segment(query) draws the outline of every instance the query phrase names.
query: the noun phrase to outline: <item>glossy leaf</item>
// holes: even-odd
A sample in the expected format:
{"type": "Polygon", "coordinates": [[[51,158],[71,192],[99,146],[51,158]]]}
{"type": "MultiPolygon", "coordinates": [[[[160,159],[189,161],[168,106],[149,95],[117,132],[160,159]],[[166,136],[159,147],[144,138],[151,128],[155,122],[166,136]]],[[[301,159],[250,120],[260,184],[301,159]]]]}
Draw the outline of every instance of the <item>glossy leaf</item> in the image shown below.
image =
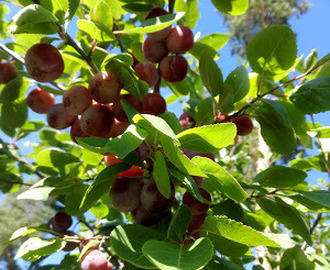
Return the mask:
{"type": "Polygon", "coordinates": [[[224,193],[228,197],[234,200],[239,201],[243,201],[249,197],[247,193],[243,189],[234,177],[218,164],[207,158],[197,156],[192,159],[193,163],[194,161],[208,177],[207,182],[215,188],[219,192],[224,193]]]}
{"type": "Polygon", "coordinates": [[[198,269],[206,265],[210,260],[213,254],[213,246],[211,242],[208,238],[200,238],[193,243],[193,244],[185,246],[186,245],[180,245],[169,242],[153,240],[150,240],[143,245],[143,254],[156,266],[160,269],[165,270],[183,270],[198,269]],[[198,257],[198,260],[195,258],[198,257]]]}
{"type": "Polygon", "coordinates": [[[260,185],[265,187],[282,188],[290,188],[294,187],[300,184],[308,184],[304,180],[308,175],[303,171],[293,168],[277,165],[274,166],[269,168],[261,172],[255,177],[254,181],[259,183],[260,185]]]}
{"type": "Polygon", "coordinates": [[[222,73],[220,69],[210,54],[207,50],[204,50],[199,60],[199,65],[200,75],[203,82],[203,83],[210,94],[214,97],[220,94],[223,84],[223,80],[222,73]]]}
{"type": "Polygon", "coordinates": [[[230,86],[233,90],[234,96],[232,101],[237,102],[246,96],[249,91],[250,85],[249,76],[246,68],[242,65],[235,69],[229,74],[224,83],[230,85],[230,86]]]}
{"type": "Polygon", "coordinates": [[[213,98],[209,97],[210,98],[203,99],[195,108],[194,118],[197,124],[200,125],[206,125],[213,124],[214,122],[214,112],[216,112],[218,108],[218,106],[216,102],[213,98]]]}
{"type": "Polygon", "coordinates": [[[261,133],[263,138],[267,144],[272,150],[281,154],[285,155],[289,154],[293,152],[296,146],[296,141],[289,117],[285,110],[278,102],[270,100],[262,100],[263,102],[258,108],[256,112],[256,119],[259,123],[261,127],[261,133]]]}
{"type": "Polygon", "coordinates": [[[213,152],[217,150],[228,146],[234,144],[234,139],[236,135],[236,126],[231,123],[224,123],[226,124],[221,124],[207,125],[186,130],[178,134],[177,136],[181,143],[181,147],[190,149],[199,152],[206,153],[213,152]]]}
{"type": "Polygon", "coordinates": [[[183,204],[176,211],[169,225],[167,233],[167,238],[170,239],[180,242],[185,234],[189,223],[191,219],[191,212],[190,210],[187,206],[183,204]]]}
{"type": "Polygon", "coordinates": [[[212,2],[217,9],[222,12],[227,13],[231,15],[239,15],[244,14],[248,7],[249,1],[247,0],[212,0],[212,2]]]}
{"type": "Polygon", "coordinates": [[[299,87],[290,97],[290,99],[295,106],[305,114],[313,114],[323,112],[330,110],[330,77],[325,78],[315,79],[304,84],[299,87]]]}
{"type": "Polygon", "coordinates": [[[146,242],[152,239],[156,239],[161,240],[162,236],[155,231],[146,227],[138,225],[134,225],[124,225],[118,226],[111,232],[110,237],[111,244],[117,255],[124,260],[129,262],[134,265],[140,268],[149,269],[154,269],[155,267],[144,255],[142,252],[142,248],[146,242]]]}
{"type": "Polygon", "coordinates": [[[247,58],[253,70],[259,74],[263,74],[265,76],[273,76],[282,73],[293,66],[296,60],[297,46],[295,36],[292,30],[286,26],[276,25],[278,26],[271,26],[261,31],[254,36],[249,43],[246,50],[247,58]]]}
{"type": "Polygon", "coordinates": [[[203,229],[210,234],[214,234],[226,238],[230,240],[244,245],[251,246],[268,246],[273,247],[288,248],[294,246],[290,239],[288,235],[282,234],[274,234],[258,232],[250,227],[246,226],[239,222],[234,221],[223,216],[208,216],[202,226],[203,229]]]}
{"type": "Polygon", "coordinates": [[[42,151],[41,151],[35,159],[37,163],[39,166],[54,167],[59,167],[72,163],[76,163],[80,161],[80,159],[70,154],[54,149],[47,149],[42,151]]]}
{"type": "Polygon", "coordinates": [[[288,204],[281,199],[275,196],[275,200],[270,199],[266,198],[257,198],[257,202],[262,209],[269,215],[271,216],[279,222],[283,224],[287,227],[293,229],[294,232],[298,234],[310,245],[312,244],[311,236],[310,235],[308,226],[305,220],[296,208],[288,204]]]}
{"type": "Polygon", "coordinates": [[[171,194],[171,190],[170,181],[167,170],[167,166],[162,152],[157,150],[154,154],[153,178],[155,181],[158,190],[166,199],[170,198],[171,194]]]}

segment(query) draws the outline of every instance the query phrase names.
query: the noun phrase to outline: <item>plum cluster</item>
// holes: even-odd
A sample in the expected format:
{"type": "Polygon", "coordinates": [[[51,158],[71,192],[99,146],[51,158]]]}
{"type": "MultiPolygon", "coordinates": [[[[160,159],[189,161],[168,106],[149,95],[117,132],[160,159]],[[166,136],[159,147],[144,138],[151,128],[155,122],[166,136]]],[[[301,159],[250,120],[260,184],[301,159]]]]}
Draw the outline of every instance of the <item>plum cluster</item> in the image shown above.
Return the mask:
{"type": "MultiPolygon", "coordinates": [[[[148,82],[150,86],[152,82],[156,83],[158,78],[158,74],[154,64],[159,64],[160,75],[165,81],[173,83],[181,81],[186,77],[188,70],[188,64],[186,59],[180,54],[184,54],[192,48],[194,44],[194,37],[192,31],[187,27],[182,25],[178,25],[175,27],[169,26],[162,30],[152,33],[147,34],[148,36],[145,40],[142,47],[145,58],[151,63],[140,63],[135,66],[134,67],[140,79],[148,77],[148,82]],[[142,70],[146,70],[143,73],[142,70]]],[[[145,18],[145,20],[156,18],[160,16],[167,15],[167,11],[161,8],[155,8],[149,12],[145,18]]]]}
{"type": "Polygon", "coordinates": [[[1,55],[0,57],[0,84],[6,84],[10,82],[13,79],[17,77],[17,74],[15,66],[12,63],[8,62],[1,62],[1,55]]]}
{"type": "MultiPolygon", "coordinates": [[[[58,129],[64,129],[71,126],[71,137],[75,143],[77,137],[87,137],[91,136],[107,138],[120,136],[126,130],[129,125],[129,121],[122,107],[120,101],[125,100],[135,108],[138,112],[159,115],[166,112],[166,102],[164,98],[158,94],[154,93],[148,93],[141,101],[137,99],[130,94],[121,94],[123,85],[120,79],[115,73],[108,71],[101,71],[93,76],[89,83],[88,88],[82,85],[74,85],[65,91],[62,102],[55,104],[55,99],[54,95],[39,88],[32,90],[27,97],[27,105],[34,111],[38,113],[47,113],[47,119],[49,126],[58,129]]],[[[28,51],[26,55],[26,67],[31,77],[40,82],[50,82],[58,78],[63,73],[64,67],[62,56],[55,47],[49,44],[40,43],[32,46],[28,51]]]]}

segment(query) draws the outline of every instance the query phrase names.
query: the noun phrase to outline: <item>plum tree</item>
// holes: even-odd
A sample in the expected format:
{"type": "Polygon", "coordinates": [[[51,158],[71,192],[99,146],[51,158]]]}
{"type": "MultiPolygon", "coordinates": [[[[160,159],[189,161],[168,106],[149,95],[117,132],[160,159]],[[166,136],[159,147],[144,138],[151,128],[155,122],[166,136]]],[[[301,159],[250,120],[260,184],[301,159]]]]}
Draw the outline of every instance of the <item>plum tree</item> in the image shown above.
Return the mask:
{"type": "Polygon", "coordinates": [[[49,44],[45,43],[37,43],[28,49],[25,56],[25,62],[26,68],[31,77],[37,81],[42,82],[51,82],[59,78],[62,74],[64,70],[64,62],[61,53],[57,49],[57,48],[49,44]]]}
{"type": "Polygon", "coordinates": [[[17,74],[15,66],[11,63],[7,62],[3,63],[0,63],[0,84],[6,84],[13,79],[17,77],[17,74]]]}
{"type": "Polygon", "coordinates": [[[81,117],[80,122],[81,129],[87,134],[90,136],[99,137],[108,137],[110,136],[110,132],[113,124],[114,118],[112,111],[107,106],[101,105],[95,105],[91,107],[90,107],[86,110],[84,112],[81,117]]]}
{"type": "Polygon", "coordinates": [[[169,33],[166,40],[166,45],[170,53],[171,52],[177,54],[183,54],[190,50],[193,47],[194,43],[194,37],[192,31],[188,27],[181,25],[177,25],[179,26],[174,27],[169,33]]]}
{"type": "Polygon", "coordinates": [[[166,112],[166,102],[164,98],[159,94],[155,93],[148,93],[142,100],[143,113],[148,114],[157,115],[157,116],[162,114],[166,112]]]}
{"type": "Polygon", "coordinates": [[[167,56],[161,60],[160,65],[160,72],[161,76],[164,80],[172,83],[181,81],[186,77],[188,70],[188,64],[185,58],[181,56],[177,56],[175,55],[173,56],[167,56]]]}
{"type": "Polygon", "coordinates": [[[89,89],[91,93],[92,98],[96,101],[103,104],[114,102],[118,97],[122,88],[122,84],[120,79],[115,73],[108,71],[103,71],[94,75],[92,79],[89,82],[89,89]]]}
{"type": "Polygon", "coordinates": [[[77,116],[72,115],[68,113],[64,107],[63,103],[58,103],[49,108],[47,115],[47,121],[49,125],[50,126],[56,129],[64,129],[72,125],[75,120],[76,120],[77,116]]]}
{"type": "Polygon", "coordinates": [[[63,103],[65,108],[70,114],[75,115],[80,115],[88,108],[92,105],[92,99],[90,91],[85,87],[80,85],[75,85],[70,88],[64,93],[63,98],[63,103]]]}
{"type": "Polygon", "coordinates": [[[38,88],[33,89],[28,95],[26,101],[27,99],[27,104],[34,112],[39,113],[47,113],[51,106],[52,107],[55,103],[55,99],[54,95],[45,91],[38,87],[38,88]]]}

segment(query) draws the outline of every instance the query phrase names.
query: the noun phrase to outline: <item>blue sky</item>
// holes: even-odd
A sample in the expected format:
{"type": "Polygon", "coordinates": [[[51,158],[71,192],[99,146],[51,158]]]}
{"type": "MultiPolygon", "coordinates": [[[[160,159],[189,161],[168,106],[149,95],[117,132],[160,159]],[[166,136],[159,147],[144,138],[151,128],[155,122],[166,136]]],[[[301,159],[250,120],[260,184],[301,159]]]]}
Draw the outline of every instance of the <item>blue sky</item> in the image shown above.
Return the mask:
{"type": "MultiPolygon", "coordinates": [[[[289,21],[293,30],[297,34],[298,50],[298,56],[303,55],[301,54],[308,55],[313,48],[317,48],[319,59],[330,52],[330,33],[329,35],[330,18],[329,14],[330,10],[330,0],[313,0],[309,1],[312,5],[311,9],[299,19],[293,18],[289,21]]],[[[200,31],[202,36],[217,32],[222,33],[227,33],[228,31],[222,22],[222,18],[218,15],[210,0],[200,0],[200,10],[201,16],[198,25],[194,31],[195,33],[200,31]]],[[[230,46],[228,43],[220,52],[220,58],[218,63],[223,72],[224,78],[235,68],[239,65],[238,61],[236,56],[231,56],[230,51],[230,46]]],[[[330,125],[330,112],[315,115],[315,120],[325,125],[330,125]]],[[[51,256],[45,261],[49,263],[58,261],[61,257],[63,253],[59,253],[51,256]]],[[[327,177],[323,174],[319,173],[311,173],[309,176],[309,180],[313,182],[320,177],[327,177]]],[[[46,120],[44,116],[37,115],[29,111],[30,116],[35,120],[40,119],[46,120]]],[[[180,111],[179,106],[173,106],[169,106],[169,110],[175,110],[179,115],[180,111]]],[[[0,131],[0,137],[5,138],[4,134],[0,131]]],[[[30,135],[29,139],[33,141],[36,137],[31,137],[30,135]]],[[[30,151],[29,147],[24,153],[30,151]]],[[[8,20],[11,16],[10,14],[7,18],[8,20]]],[[[311,152],[315,155],[315,150],[311,152]]],[[[70,27],[74,27],[74,25],[70,25],[70,27]]]]}

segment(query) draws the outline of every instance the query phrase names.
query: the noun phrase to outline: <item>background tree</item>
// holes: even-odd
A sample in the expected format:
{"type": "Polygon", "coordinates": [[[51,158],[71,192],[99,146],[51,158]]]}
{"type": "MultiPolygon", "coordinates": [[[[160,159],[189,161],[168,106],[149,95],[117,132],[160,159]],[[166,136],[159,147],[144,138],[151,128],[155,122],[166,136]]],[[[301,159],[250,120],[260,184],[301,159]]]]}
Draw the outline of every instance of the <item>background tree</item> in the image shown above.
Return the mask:
{"type": "Polygon", "coordinates": [[[299,17],[309,10],[311,5],[308,0],[275,0],[277,1],[269,0],[251,0],[249,3],[249,9],[244,14],[236,16],[232,16],[225,13],[220,13],[224,18],[224,23],[229,29],[230,35],[231,33],[230,41],[232,48],[232,54],[236,54],[245,59],[246,57],[246,48],[248,43],[255,34],[261,30],[271,25],[290,25],[289,20],[294,16],[299,17]]]}

